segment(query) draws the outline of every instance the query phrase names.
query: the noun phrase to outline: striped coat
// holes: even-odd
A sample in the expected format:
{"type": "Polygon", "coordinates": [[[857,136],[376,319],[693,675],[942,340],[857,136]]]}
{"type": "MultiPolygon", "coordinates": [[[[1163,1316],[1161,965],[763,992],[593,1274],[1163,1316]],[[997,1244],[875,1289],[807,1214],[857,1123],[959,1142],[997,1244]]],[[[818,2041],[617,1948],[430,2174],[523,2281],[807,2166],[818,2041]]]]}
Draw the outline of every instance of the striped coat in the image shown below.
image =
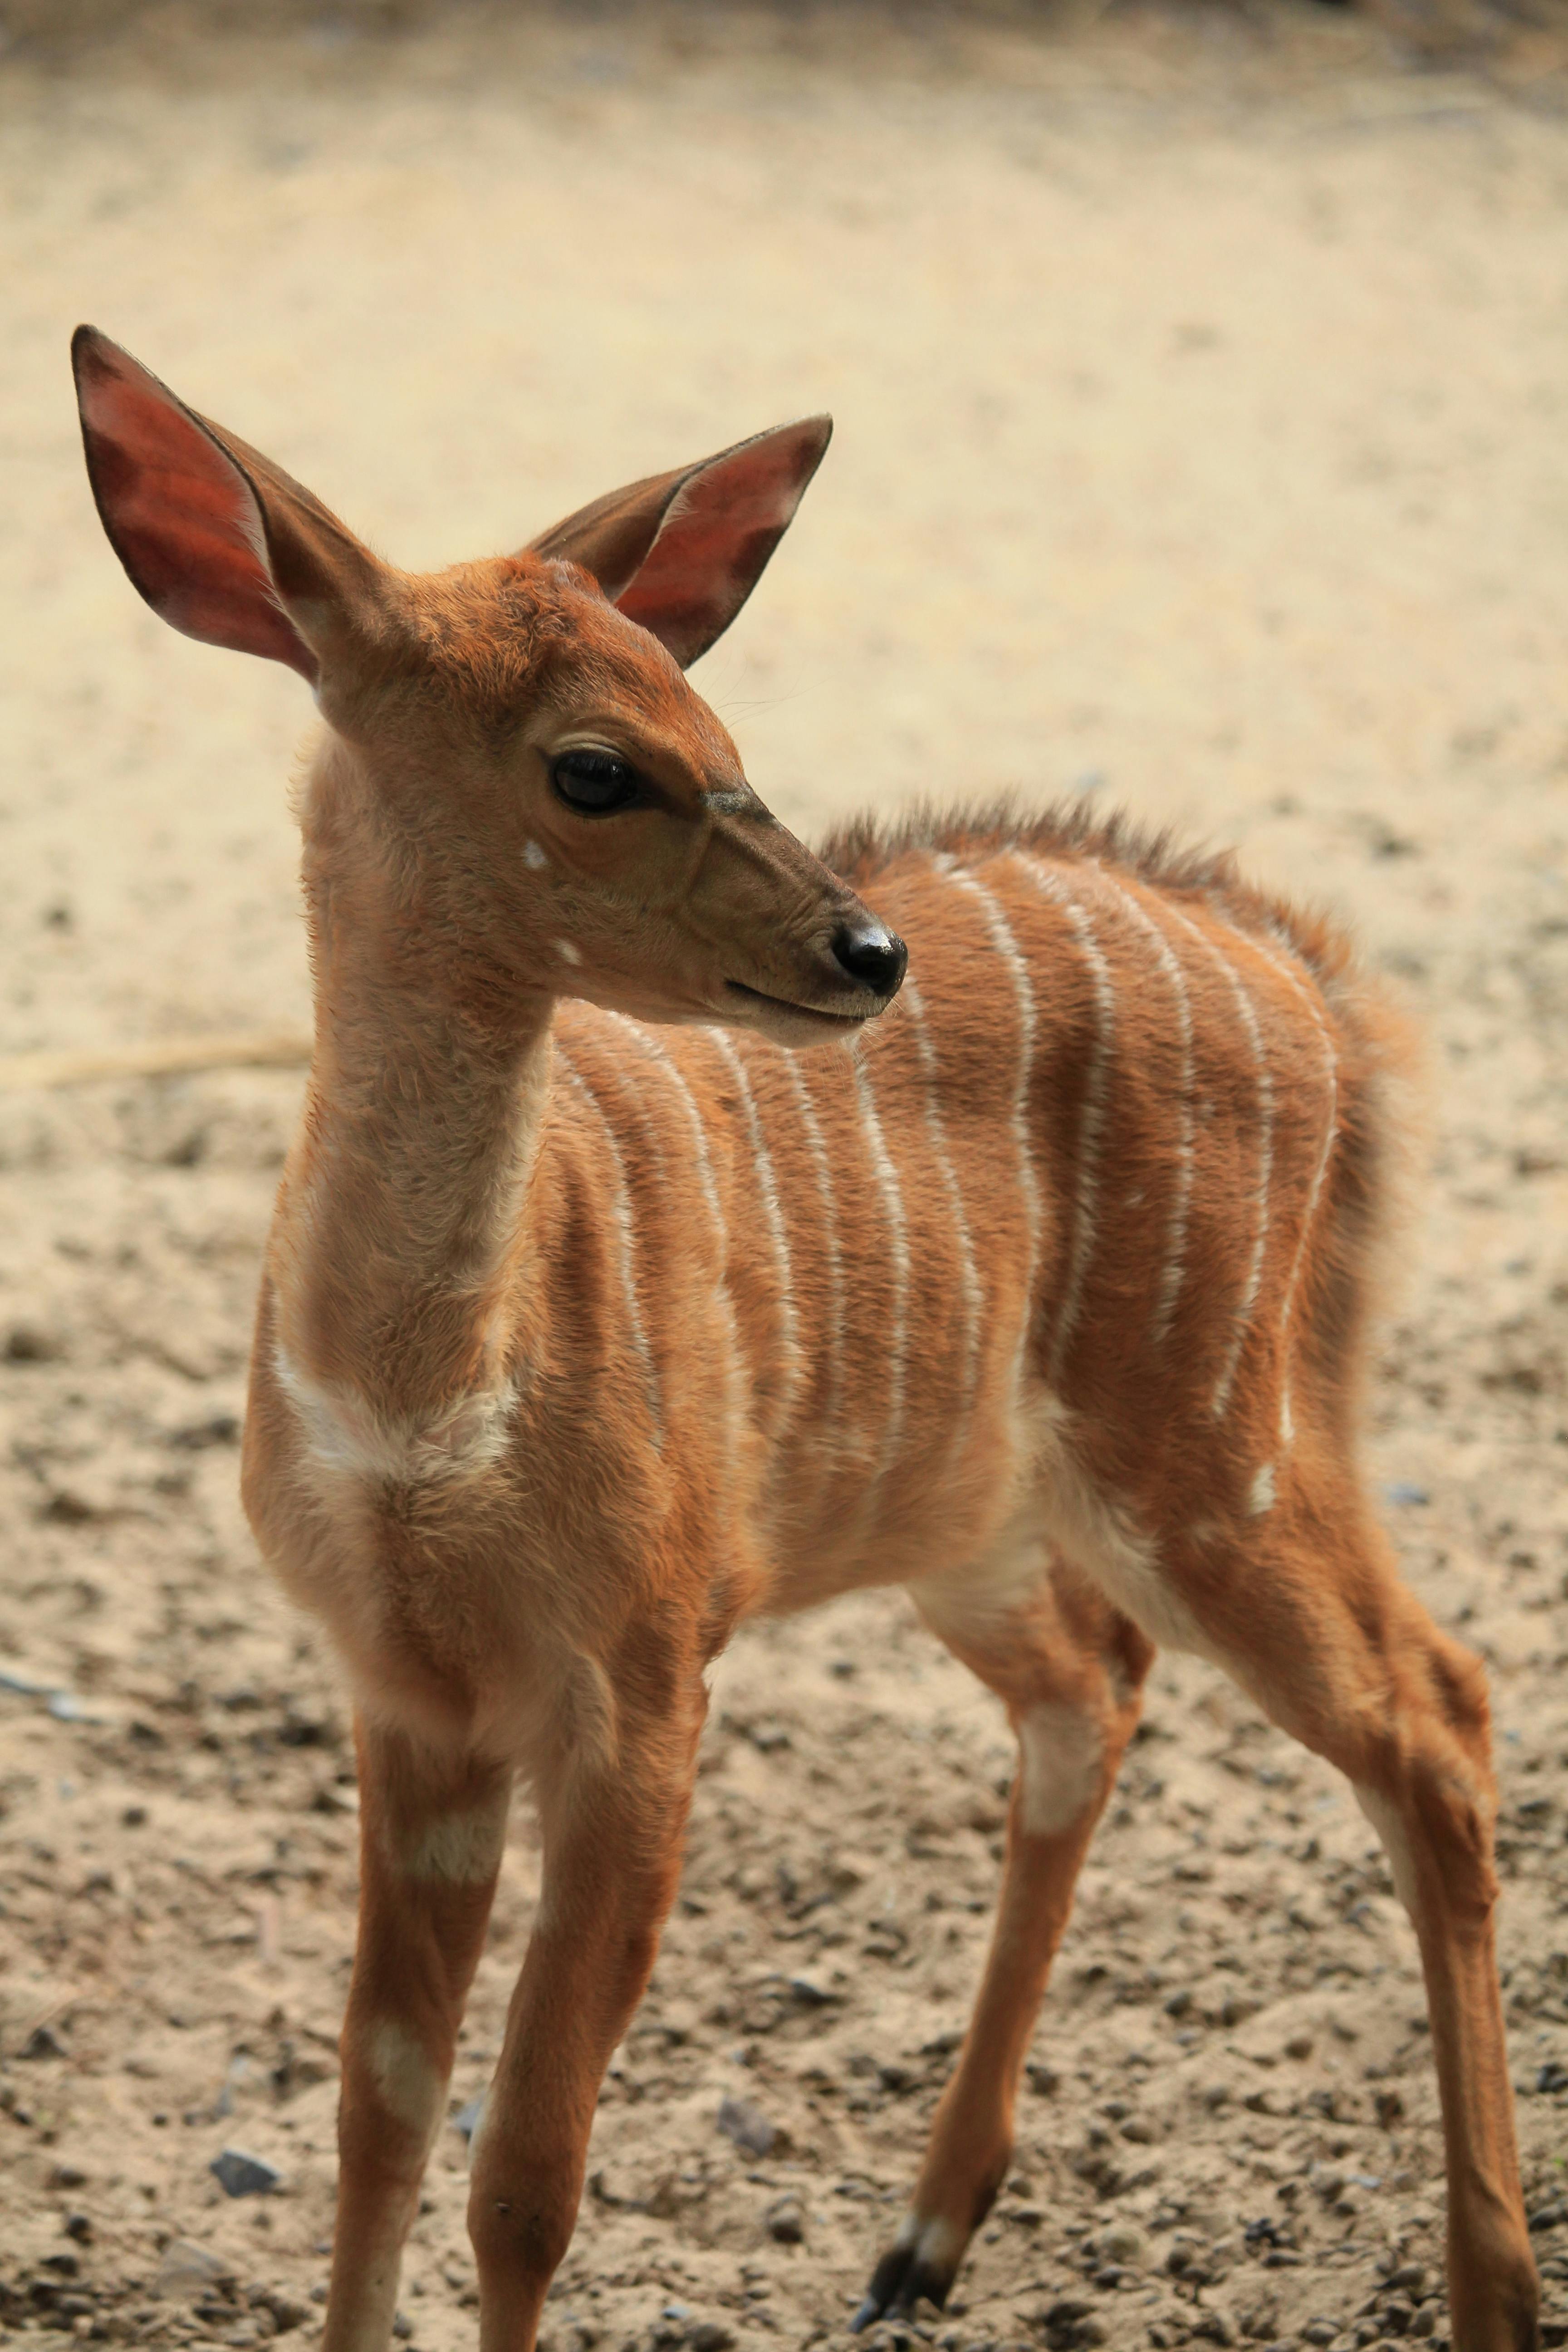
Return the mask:
{"type": "Polygon", "coordinates": [[[1333,935],[1238,884],[1227,862],[1184,858],[1079,815],[1026,821],[1003,814],[845,836],[824,854],[910,946],[910,975],[897,1003],[847,1048],[798,1055],[723,1030],[657,1028],[573,1003],[557,1013],[554,1087],[538,1184],[557,1202],[559,1259],[581,1283],[597,1363],[625,1400],[628,1453],[640,1452],[655,1500],[664,1458],[708,1467],[722,1552],[746,1563],[745,1605],[795,1606],[872,1578],[913,1581],[984,1560],[1037,1454],[1040,1410],[1048,1406],[1094,1485],[1148,1532],[1264,1513],[1292,1477],[1298,1447],[1342,1432],[1385,1144],[1380,1102],[1395,1053],[1388,1024],[1333,935]],[[588,1280],[579,1254],[595,1233],[604,1259],[588,1280]],[[594,1204],[574,1234],[572,1201],[594,1204]]]}

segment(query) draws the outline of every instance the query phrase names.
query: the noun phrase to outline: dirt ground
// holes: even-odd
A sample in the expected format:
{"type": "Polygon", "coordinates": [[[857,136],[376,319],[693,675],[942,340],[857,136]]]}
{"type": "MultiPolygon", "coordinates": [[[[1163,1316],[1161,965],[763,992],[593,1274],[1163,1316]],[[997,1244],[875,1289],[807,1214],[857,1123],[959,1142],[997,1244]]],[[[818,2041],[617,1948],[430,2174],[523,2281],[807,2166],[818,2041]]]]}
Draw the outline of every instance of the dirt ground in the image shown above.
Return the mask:
{"type": "MultiPolygon", "coordinates": [[[[413,564],[512,543],[610,484],[831,406],[839,436],[795,532],[701,682],[767,798],[808,832],[858,803],[993,789],[1082,792],[1236,845],[1254,872],[1328,901],[1402,985],[1433,1044],[1431,1211],[1375,1390],[1369,1453],[1411,1580],[1492,1670],[1504,1809],[1500,1922],[1528,2187],[1556,2343],[1568,2342],[1568,123],[1552,78],[1414,70],[1341,14],[1028,22],[933,16],[916,28],[850,11],[633,17],[584,10],[372,37],[344,16],[226,41],[171,15],[63,60],[24,37],[0,51],[0,1055],[304,1025],[309,1013],[287,799],[299,682],[166,633],[137,603],[99,533],[72,419],[67,336],[87,316],[413,564]]],[[[258,1255],[300,1081],[290,1070],[0,1093],[0,2328],[117,2341],[253,2346],[318,2326],[334,2163],[335,2041],[356,1888],[353,1768],[331,1658],[269,1589],[236,1496],[245,1360],[258,1255]],[[229,2199],[209,2168],[226,2147],[264,2159],[275,2193],[229,2199]]],[[[1413,1943],[1369,1830],[1327,1770],[1281,1738],[1205,1665],[1170,1661],[1088,1872],[1035,2047],[1014,2172],[946,2315],[871,2341],[952,2347],[1442,2341],[1442,2160],[1413,1943]]],[[[749,1633],[724,1664],[713,1704],[682,1895],[643,2011],[603,2095],[579,2232],[550,2307],[560,2351],[807,2345],[840,2336],[917,2161],[987,1935],[1011,1748],[994,1705],[919,1629],[898,1596],[749,1633]]],[[[463,2141],[446,2130],[406,2263],[400,2330],[421,2352],[475,2335],[463,2141]]],[[[454,2115],[479,2092],[538,1884],[527,1821],[520,1821],[451,2088],[454,2115]]]]}

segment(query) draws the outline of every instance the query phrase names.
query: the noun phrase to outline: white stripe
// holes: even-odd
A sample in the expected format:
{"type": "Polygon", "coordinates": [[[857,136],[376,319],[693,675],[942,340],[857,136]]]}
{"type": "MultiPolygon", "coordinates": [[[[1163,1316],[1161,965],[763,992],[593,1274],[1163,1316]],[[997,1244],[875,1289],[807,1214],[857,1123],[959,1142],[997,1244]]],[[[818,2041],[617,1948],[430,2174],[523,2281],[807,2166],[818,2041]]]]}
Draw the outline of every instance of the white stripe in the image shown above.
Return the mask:
{"type": "Polygon", "coordinates": [[[618,1013],[611,1012],[606,1015],[626,1029],[647,1055],[663,1068],[679,1092],[689,1127],[700,1181],[714,1232],[721,1266],[726,1256],[727,1233],[700,1109],[681,1070],[661,1042],[639,1024],[618,1013]]]}
{"type": "Polygon", "coordinates": [[[725,1385],[731,1428],[738,1432],[746,1419],[742,1370],[744,1358],[738,1318],[727,1275],[728,1234],[700,1108],[682,1070],[661,1041],[643,1025],[616,1012],[607,1015],[626,1029],[644,1053],[662,1069],[675,1087],[689,1126],[699,1176],[713,1233],[717,1270],[715,1294],[725,1314],[728,1341],[725,1363],[725,1385]]]}
{"type": "Polygon", "coordinates": [[[824,1430],[837,1436],[842,1407],[844,1341],[844,1292],[841,1246],[838,1234],[832,1171],[824,1136],[810,1090],[800,1070],[800,1057],[792,1053],[783,1058],[793,1086],[801,1123],[812,1158],[817,1185],[828,1280],[826,1351],[828,1381],[820,1418],[824,1430]]]}
{"type": "Polygon", "coordinates": [[[1017,1003],[1020,1026],[1020,1051],[1013,1094],[1011,1126],[1024,1203],[1028,1251],[1022,1294],[1024,1309],[1015,1351],[1014,1387],[1018,1391],[1032,1324],[1041,1215],[1040,1186],[1034,1163],[1027,1118],[1037,1019],[1030,972],[999,903],[991,889],[969,871],[942,866],[940,859],[932,859],[938,869],[975,898],[982,908],[994,948],[1009,971],[1017,1003]]]}
{"type": "Polygon", "coordinates": [[[895,1168],[889,1151],[864,1058],[864,1045],[858,1037],[849,1050],[859,1110],[888,1219],[893,1281],[893,1328],[886,1382],[888,1406],[877,1478],[883,1479],[895,1464],[902,1443],[906,1392],[907,1320],[910,1267],[906,1215],[895,1168]]]}
{"type": "Polygon", "coordinates": [[[798,1387],[801,1366],[796,1310],[793,1294],[791,1258],[773,1161],[767,1146],[755,1098],[742,1060],[728,1033],[717,1026],[707,1034],[728,1063],[736,1084],[751,1144],[778,1274],[780,1340],[784,1362],[784,1378],[777,1420],[773,1433],[775,1437],[786,1427],[798,1387]]]}
{"type": "Polygon", "coordinates": [[[1257,1076],[1260,1134],[1258,1171],[1255,1200],[1256,1234],[1241,1298],[1236,1312],[1234,1333],[1211,1403],[1213,1417],[1222,1418],[1227,1405],[1258,1297],[1268,1227],[1269,1198],[1273,1162],[1274,1089],[1261,1028],[1251,997],[1232,961],[1179,906],[1166,900],[1167,909],[1193,936],[1226,978],[1242,1018],[1251,1047],[1257,1076]]]}
{"type": "Polygon", "coordinates": [[[1014,856],[1038,890],[1058,907],[1067,917],[1089,972],[1095,999],[1095,1038],[1086,1076],[1083,1111],[1079,1138],[1073,1232],[1067,1278],[1052,1339],[1048,1370],[1053,1381],[1058,1381],[1075,1328],[1095,1244],[1101,1141],[1105,1124],[1110,1057],[1115,1024],[1115,995],[1110,969],[1081,906],[1052,870],[1019,852],[1014,856]]]}
{"type": "MultiPolygon", "coordinates": [[[[973,1401],[980,1330],[984,1304],[959,1181],[950,1153],[941,1111],[940,1070],[936,1051],[926,1023],[923,1001],[912,978],[906,975],[901,992],[918,1047],[925,1086],[925,1104],[928,1135],[950,1202],[957,1241],[964,1315],[964,1353],[963,1400],[966,1412],[973,1401]]],[[[954,1441],[963,1433],[963,1422],[954,1423],[954,1441]]]]}
{"type": "Polygon", "coordinates": [[[657,1372],[642,1318],[635,1276],[633,1217],[624,1160],[614,1128],[591,1087],[556,1041],[556,1059],[599,1121],[605,1136],[616,1179],[615,1213],[620,1276],[623,1289],[627,1330],[633,1349],[642,1365],[656,1446],[663,1447],[662,1416],[657,1372]]]}
{"type": "MultiPolygon", "coordinates": [[[[1338,1131],[1339,1063],[1333,1039],[1315,993],[1294,967],[1295,945],[1288,940],[1278,943],[1288,950],[1283,954],[1263,939],[1255,937],[1252,942],[1289,983],[1304,1003],[1316,1028],[1323,1050],[1327,1085],[1328,1113],[1323,1138],[1305,1205],[1300,1231],[1284,1293],[1279,1325],[1282,1340],[1288,1341],[1290,1318],[1308,1244],[1338,1131]]],[[[1281,1383],[1279,1432],[1283,1444],[1289,1444],[1293,1434],[1288,1346],[1281,1383]]]]}
{"type": "Polygon", "coordinates": [[[1091,862],[1103,883],[1114,892],[1152,943],[1162,973],[1173,992],[1181,1052],[1177,1160],[1164,1261],[1160,1283],[1151,1341],[1158,1349],[1169,1337],[1184,1276],[1184,1262],[1194,1166],[1194,1032],[1190,995],[1183,971],[1161,926],[1128,887],[1096,861],[1091,862]]]}

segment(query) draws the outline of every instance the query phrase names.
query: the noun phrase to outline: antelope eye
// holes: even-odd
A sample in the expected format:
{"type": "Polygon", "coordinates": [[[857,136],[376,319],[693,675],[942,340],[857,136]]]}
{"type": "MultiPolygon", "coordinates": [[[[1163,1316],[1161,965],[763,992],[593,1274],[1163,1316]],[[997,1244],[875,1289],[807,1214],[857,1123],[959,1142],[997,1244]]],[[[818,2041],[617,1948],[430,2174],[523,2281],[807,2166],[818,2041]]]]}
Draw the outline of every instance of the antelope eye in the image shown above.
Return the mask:
{"type": "Polygon", "coordinates": [[[550,774],[555,795],[576,813],[595,815],[611,813],[627,806],[639,797],[643,779],[626,761],[608,752],[584,750],[565,751],[553,761],[550,774]]]}

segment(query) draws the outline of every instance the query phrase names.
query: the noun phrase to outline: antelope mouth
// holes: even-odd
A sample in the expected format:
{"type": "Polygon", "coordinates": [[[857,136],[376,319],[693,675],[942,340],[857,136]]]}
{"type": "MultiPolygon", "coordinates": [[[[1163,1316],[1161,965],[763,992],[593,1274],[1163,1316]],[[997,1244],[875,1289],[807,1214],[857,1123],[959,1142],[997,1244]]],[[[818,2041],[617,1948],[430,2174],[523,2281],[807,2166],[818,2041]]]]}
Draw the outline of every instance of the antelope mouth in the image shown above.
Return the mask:
{"type": "Polygon", "coordinates": [[[792,1000],[781,999],[732,980],[724,983],[727,992],[774,1014],[781,1014],[794,1021],[817,1024],[826,1032],[845,1032],[856,1030],[885,1008],[879,1003],[868,1007],[866,1013],[848,1014],[834,1013],[792,1000]]]}

